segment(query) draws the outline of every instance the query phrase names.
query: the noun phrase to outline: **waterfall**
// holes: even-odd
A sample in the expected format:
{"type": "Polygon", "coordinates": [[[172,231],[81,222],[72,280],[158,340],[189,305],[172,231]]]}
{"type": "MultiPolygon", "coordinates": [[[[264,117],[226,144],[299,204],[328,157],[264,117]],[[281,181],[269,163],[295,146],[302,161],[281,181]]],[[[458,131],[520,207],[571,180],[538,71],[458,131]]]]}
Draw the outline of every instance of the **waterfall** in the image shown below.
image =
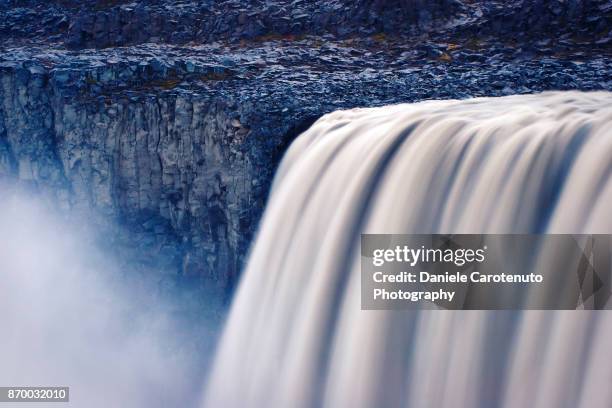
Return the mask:
{"type": "Polygon", "coordinates": [[[277,408],[442,407],[551,407],[584,408],[612,406],[612,362],[608,348],[612,335],[612,314],[606,311],[370,311],[360,309],[360,233],[612,233],[612,93],[555,92],[531,95],[439,101],[333,112],[321,118],[292,144],[279,168],[261,227],[233,304],[206,390],[204,406],[208,408],[267,407],[277,408]]]}

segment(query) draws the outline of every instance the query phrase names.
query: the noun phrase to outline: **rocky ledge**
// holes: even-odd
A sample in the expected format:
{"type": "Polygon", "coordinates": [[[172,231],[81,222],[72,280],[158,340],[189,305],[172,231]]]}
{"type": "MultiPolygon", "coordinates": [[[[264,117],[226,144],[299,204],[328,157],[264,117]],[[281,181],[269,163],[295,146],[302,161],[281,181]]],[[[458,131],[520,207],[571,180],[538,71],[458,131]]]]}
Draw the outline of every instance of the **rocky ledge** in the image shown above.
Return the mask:
{"type": "MultiPolygon", "coordinates": [[[[557,34],[534,37],[499,35],[510,23],[495,27],[493,16],[503,15],[507,23],[518,11],[493,2],[453,2],[451,9],[437,8],[428,15],[460,22],[445,30],[427,31],[407,36],[401,29],[394,31],[376,19],[366,24],[361,16],[343,35],[311,27],[285,32],[257,31],[257,35],[234,35],[219,25],[219,34],[199,35],[162,44],[156,41],[168,33],[139,36],[107,34],[99,45],[97,35],[77,35],[81,40],[74,42],[74,32],[88,32],[81,20],[114,10],[181,10],[160,2],[135,3],[109,2],[104,8],[68,7],[62,2],[25,2],[32,6],[20,11],[5,1],[12,14],[3,22],[6,41],[0,52],[0,177],[16,181],[44,193],[67,212],[86,215],[104,230],[106,243],[123,253],[130,264],[160,271],[159,286],[183,285],[208,289],[213,296],[229,294],[236,281],[263,210],[274,172],[288,144],[317,118],[330,111],[359,106],[373,106],[430,99],[502,95],[566,89],[612,90],[609,10],[605,2],[548,2],[547,26],[557,34]],[[50,18],[28,41],[23,31],[31,9],[50,18]],[[556,23],[574,15],[576,31],[556,23]],[[588,9],[605,10],[589,20],[588,9]],[[583,8],[580,14],[570,7],[574,3],[583,8]],[[561,12],[551,11],[559,3],[561,12]],[[82,48],[100,45],[106,48],[82,48]]],[[[360,17],[365,11],[356,6],[350,12],[360,17]]],[[[387,10],[387,2],[375,3],[378,10],[387,10]]],[[[396,2],[404,13],[409,2],[396,2]]],[[[142,21],[132,15],[124,21],[142,21]]]]}
{"type": "Polygon", "coordinates": [[[610,41],[609,32],[611,21],[612,2],[608,0],[517,0],[512,2],[492,0],[234,0],[183,0],[179,1],[155,0],[142,1],[124,0],[85,0],[81,1],[61,0],[0,0],[0,12],[5,16],[0,23],[0,35],[11,42],[48,41],[62,43],[71,48],[106,47],[126,46],[148,42],[182,44],[191,42],[232,41],[248,40],[271,35],[332,35],[337,38],[363,37],[380,33],[410,36],[436,33],[447,36],[454,32],[469,33],[479,36],[489,34],[528,39],[556,36],[562,33],[587,37],[599,36],[601,41],[610,41]]]}

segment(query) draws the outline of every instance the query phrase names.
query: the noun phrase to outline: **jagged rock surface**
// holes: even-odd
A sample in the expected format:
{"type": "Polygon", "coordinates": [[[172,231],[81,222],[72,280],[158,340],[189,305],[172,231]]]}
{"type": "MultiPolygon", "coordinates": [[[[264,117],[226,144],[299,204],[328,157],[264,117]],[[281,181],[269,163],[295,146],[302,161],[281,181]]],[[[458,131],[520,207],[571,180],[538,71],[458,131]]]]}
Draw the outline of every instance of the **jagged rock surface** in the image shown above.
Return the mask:
{"type": "Polygon", "coordinates": [[[0,23],[0,37],[12,41],[29,41],[33,39],[63,43],[72,48],[125,46],[148,42],[180,44],[209,42],[218,40],[233,41],[273,36],[330,34],[342,38],[360,37],[378,33],[412,35],[438,33],[449,36],[470,33],[474,35],[493,34],[524,38],[550,37],[562,34],[597,37],[609,43],[612,20],[612,3],[608,0],[524,0],[509,2],[503,1],[417,0],[267,0],[236,0],[166,1],[87,0],[79,2],[64,0],[39,1],[35,0],[0,0],[0,12],[6,16],[0,23]]]}

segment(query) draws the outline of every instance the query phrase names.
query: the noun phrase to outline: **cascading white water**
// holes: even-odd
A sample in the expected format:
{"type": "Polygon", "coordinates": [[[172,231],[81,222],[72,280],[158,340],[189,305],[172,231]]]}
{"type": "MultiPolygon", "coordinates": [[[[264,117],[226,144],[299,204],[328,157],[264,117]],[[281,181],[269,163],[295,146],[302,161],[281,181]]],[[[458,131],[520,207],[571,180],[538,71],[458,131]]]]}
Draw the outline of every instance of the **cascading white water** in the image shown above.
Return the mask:
{"type": "Polygon", "coordinates": [[[254,248],[235,299],[205,394],[205,408],[264,407],[351,407],[471,407],[556,407],[600,407],[612,405],[612,361],[607,345],[612,339],[612,313],[605,311],[361,311],[360,303],[360,233],[612,233],[612,93],[557,92],[535,95],[450,101],[434,101],[369,109],[344,110],[324,116],[294,142],[280,166],[254,248]]]}

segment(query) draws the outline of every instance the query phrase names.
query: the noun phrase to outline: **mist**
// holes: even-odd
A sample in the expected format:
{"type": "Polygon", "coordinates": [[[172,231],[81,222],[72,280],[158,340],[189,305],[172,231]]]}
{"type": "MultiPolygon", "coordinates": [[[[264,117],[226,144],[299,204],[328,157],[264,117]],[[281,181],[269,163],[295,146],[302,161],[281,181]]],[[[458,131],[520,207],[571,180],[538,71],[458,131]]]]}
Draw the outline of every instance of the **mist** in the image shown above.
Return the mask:
{"type": "MultiPolygon", "coordinates": [[[[0,200],[0,386],[70,386],[70,407],[192,407],[199,398],[206,358],[203,351],[210,342],[195,318],[192,322],[176,311],[180,309],[171,297],[161,297],[155,291],[155,284],[130,278],[132,272],[96,244],[94,228],[82,219],[69,221],[51,210],[35,196],[3,188],[0,200]]],[[[31,405],[41,407],[47,404],[37,403],[31,405]]]]}

